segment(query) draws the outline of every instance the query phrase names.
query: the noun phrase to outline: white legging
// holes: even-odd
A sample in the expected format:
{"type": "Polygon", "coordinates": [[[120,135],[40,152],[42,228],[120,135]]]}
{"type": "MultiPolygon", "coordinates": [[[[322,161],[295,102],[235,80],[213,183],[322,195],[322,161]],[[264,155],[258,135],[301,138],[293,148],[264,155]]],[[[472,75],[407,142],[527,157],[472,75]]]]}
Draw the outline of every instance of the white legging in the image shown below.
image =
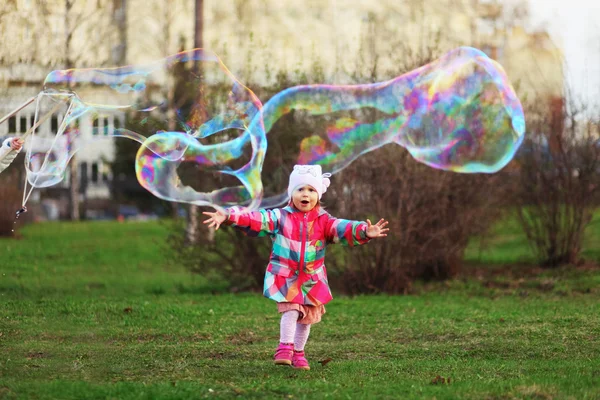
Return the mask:
{"type": "Polygon", "coordinates": [[[296,310],[291,310],[283,313],[281,318],[280,331],[280,343],[294,343],[294,350],[300,351],[304,350],[305,345],[309,337],[311,325],[309,324],[303,324],[297,323],[300,313],[296,310]]]}

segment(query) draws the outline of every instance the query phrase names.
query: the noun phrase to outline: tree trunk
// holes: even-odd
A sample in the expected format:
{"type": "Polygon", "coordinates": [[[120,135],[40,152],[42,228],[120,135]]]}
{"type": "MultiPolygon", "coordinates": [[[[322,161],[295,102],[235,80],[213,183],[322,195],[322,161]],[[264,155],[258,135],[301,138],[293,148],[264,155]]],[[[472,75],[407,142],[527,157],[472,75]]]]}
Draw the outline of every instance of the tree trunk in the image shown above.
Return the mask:
{"type": "Polygon", "coordinates": [[[69,201],[70,211],[69,216],[72,221],[77,221],[80,219],[79,210],[79,184],[78,180],[79,176],[78,172],[76,156],[74,156],[70,161],[70,178],[69,195],[70,203],[69,201]]]}
{"type": "MultiPolygon", "coordinates": [[[[199,48],[203,46],[203,0],[195,0],[195,26],[194,47],[199,48]]],[[[194,205],[190,205],[186,233],[186,238],[188,243],[191,244],[195,243],[197,239],[198,223],[198,206],[194,205]]],[[[195,66],[198,72],[201,67],[199,61],[195,66]]]]}
{"type": "MultiPolygon", "coordinates": [[[[74,154],[70,161],[70,176],[69,199],[69,205],[70,209],[69,216],[72,221],[77,221],[80,219],[79,210],[79,180],[77,156],[74,154]]],[[[73,68],[73,63],[71,59],[71,42],[73,37],[71,29],[70,12],[74,2],[71,0],[66,0],[65,5],[64,23],[65,29],[65,69],[73,68]]],[[[69,135],[73,134],[71,131],[71,127],[66,127],[66,134],[69,135]]],[[[72,143],[72,140],[68,141],[72,143]]]]}
{"type": "Polygon", "coordinates": [[[198,207],[195,205],[190,205],[189,210],[186,229],[186,239],[187,243],[191,245],[196,243],[197,239],[198,227],[198,207]]]}

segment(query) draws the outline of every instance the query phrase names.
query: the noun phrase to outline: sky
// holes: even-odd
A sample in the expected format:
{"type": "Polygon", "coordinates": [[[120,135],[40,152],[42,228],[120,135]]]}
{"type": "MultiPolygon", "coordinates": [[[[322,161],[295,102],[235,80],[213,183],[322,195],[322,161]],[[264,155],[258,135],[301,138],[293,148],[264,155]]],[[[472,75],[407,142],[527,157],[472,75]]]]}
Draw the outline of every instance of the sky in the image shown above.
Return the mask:
{"type": "Polygon", "coordinates": [[[528,0],[530,5],[530,21],[533,27],[546,28],[554,40],[562,49],[565,56],[565,65],[568,82],[574,89],[575,95],[580,97],[589,104],[600,106],[600,1],[596,0],[528,0]]]}

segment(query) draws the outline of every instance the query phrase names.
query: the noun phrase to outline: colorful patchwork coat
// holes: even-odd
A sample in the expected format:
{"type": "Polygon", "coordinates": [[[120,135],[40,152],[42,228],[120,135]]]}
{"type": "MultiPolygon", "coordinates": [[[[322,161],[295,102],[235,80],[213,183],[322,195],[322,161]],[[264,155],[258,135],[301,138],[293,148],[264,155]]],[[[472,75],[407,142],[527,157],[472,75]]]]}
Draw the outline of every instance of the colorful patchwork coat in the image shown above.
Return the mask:
{"type": "Polygon", "coordinates": [[[349,246],[364,244],[369,241],[366,235],[367,223],[334,218],[318,206],[306,214],[290,206],[281,209],[261,210],[243,214],[236,208],[229,209],[229,215],[226,223],[242,230],[249,236],[270,236],[273,243],[272,252],[265,276],[264,287],[264,296],[278,302],[288,302],[316,306],[328,303],[332,298],[324,262],[326,244],[337,243],[349,246]]]}

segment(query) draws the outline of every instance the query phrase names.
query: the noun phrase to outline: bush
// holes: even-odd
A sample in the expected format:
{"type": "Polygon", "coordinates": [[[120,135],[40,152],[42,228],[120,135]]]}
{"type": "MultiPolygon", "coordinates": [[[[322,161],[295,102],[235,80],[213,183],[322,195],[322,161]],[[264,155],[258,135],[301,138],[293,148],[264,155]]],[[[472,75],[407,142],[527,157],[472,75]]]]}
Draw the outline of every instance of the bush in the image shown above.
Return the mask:
{"type": "Polygon", "coordinates": [[[337,199],[329,208],[333,214],[342,217],[360,219],[370,218],[372,222],[382,217],[390,221],[390,235],[384,240],[374,240],[367,245],[348,251],[335,250],[336,256],[329,260],[329,271],[337,276],[331,281],[349,293],[372,293],[376,292],[397,293],[409,292],[414,279],[428,280],[453,278],[459,271],[462,265],[464,252],[470,237],[482,233],[496,221],[501,211],[499,192],[503,178],[499,175],[471,175],[440,171],[415,162],[406,151],[398,146],[390,145],[362,157],[340,173],[335,175],[332,193],[327,196],[337,199]]]}
{"type": "Polygon", "coordinates": [[[585,228],[591,220],[593,211],[597,205],[598,197],[600,162],[600,147],[598,141],[597,124],[579,114],[581,109],[573,104],[567,107],[562,99],[556,99],[553,103],[530,105],[527,111],[529,132],[517,159],[519,167],[514,193],[514,198],[517,203],[517,217],[541,266],[556,267],[565,264],[576,264],[580,262],[580,254],[585,228]]]}

